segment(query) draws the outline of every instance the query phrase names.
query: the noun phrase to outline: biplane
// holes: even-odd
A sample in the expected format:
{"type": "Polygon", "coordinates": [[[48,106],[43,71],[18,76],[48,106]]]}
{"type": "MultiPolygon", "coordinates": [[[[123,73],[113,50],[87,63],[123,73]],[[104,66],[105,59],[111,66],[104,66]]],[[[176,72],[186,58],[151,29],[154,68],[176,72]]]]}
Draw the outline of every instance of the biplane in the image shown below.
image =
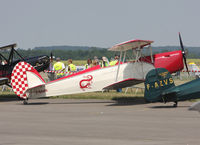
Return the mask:
{"type": "Polygon", "coordinates": [[[24,99],[24,104],[28,103],[27,102],[28,98],[32,98],[47,97],[68,94],[83,93],[88,92],[101,91],[104,89],[113,89],[122,88],[134,85],[141,83],[145,81],[145,77],[148,72],[153,69],[161,67],[165,68],[171,73],[179,71],[183,69],[183,58],[184,54],[183,50],[178,50],[169,52],[161,53],[153,55],[151,45],[154,41],[146,40],[131,40],[116,45],[110,48],[109,47],[109,51],[115,51],[120,52],[120,56],[118,64],[113,66],[103,67],[99,65],[93,67],[58,79],[50,82],[46,83],[39,73],[27,62],[19,62],[13,70],[11,78],[11,83],[13,90],[20,98],[24,99]],[[144,48],[148,51],[150,55],[145,56],[143,53],[144,48]]]}
{"type": "Polygon", "coordinates": [[[39,72],[40,72],[46,69],[49,65],[50,61],[48,56],[44,55],[33,57],[24,58],[23,56],[19,54],[19,52],[14,48],[18,45],[14,44],[13,44],[1,47],[0,48],[0,85],[7,85],[11,87],[10,84],[11,74],[13,69],[15,65],[21,61],[22,61],[26,62],[30,64],[39,72]]]}

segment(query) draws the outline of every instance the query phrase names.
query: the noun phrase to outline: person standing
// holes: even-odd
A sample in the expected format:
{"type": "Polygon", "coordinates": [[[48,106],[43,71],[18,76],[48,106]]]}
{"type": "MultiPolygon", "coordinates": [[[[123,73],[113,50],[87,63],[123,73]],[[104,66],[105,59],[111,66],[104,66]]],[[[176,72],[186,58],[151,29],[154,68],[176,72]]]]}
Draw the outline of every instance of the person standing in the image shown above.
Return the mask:
{"type": "Polygon", "coordinates": [[[72,63],[72,59],[68,59],[68,71],[69,75],[75,72],[76,70],[76,66],[72,63]]]}
{"type": "Polygon", "coordinates": [[[57,59],[56,57],[56,62],[53,66],[53,71],[56,71],[56,75],[57,79],[63,77],[64,76],[64,72],[63,72],[65,68],[64,62],[63,64],[60,60],[62,60],[58,57],[57,59]]]}
{"type": "Polygon", "coordinates": [[[85,69],[87,69],[92,67],[92,61],[93,60],[89,59],[87,60],[87,64],[85,64],[85,69]]]}
{"type": "Polygon", "coordinates": [[[47,75],[48,75],[49,82],[50,81],[56,80],[55,79],[55,74],[53,70],[53,58],[51,55],[50,60],[50,62],[47,75]]]}
{"type": "Polygon", "coordinates": [[[92,61],[95,61],[97,65],[101,65],[101,64],[97,56],[94,56],[94,60],[92,61]]]}
{"type": "Polygon", "coordinates": [[[116,54],[114,60],[110,62],[110,66],[112,66],[118,64],[119,58],[118,54],[117,56],[116,54]]]}
{"type": "Polygon", "coordinates": [[[104,56],[103,55],[102,60],[101,67],[105,67],[109,66],[109,62],[107,58],[104,56]]]}

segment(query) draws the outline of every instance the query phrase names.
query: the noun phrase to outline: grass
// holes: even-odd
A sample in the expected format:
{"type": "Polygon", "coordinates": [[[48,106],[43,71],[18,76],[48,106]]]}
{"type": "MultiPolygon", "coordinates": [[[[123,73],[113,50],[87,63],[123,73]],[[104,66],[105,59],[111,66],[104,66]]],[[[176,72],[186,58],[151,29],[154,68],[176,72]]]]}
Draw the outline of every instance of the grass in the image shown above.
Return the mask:
{"type": "MultiPolygon", "coordinates": [[[[73,64],[77,65],[78,66],[84,66],[87,62],[87,60],[73,60],[73,64]]],[[[187,63],[190,64],[188,63],[193,62],[197,64],[198,65],[200,65],[200,59],[187,59],[187,63]]],[[[67,60],[63,61],[62,62],[66,65],[68,65],[67,60]]],[[[54,62],[55,64],[55,61],[54,62]]]]}
{"type": "MultiPolygon", "coordinates": [[[[87,60],[73,60],[73,64],[79,66],[84,66],[87,62],[87,60]]],[[[67,59],[66,61],[61,61],[66,65],[64,66],[68,65],[67,59]]],[[[55,64],[55,61],[54,62],[55,64]]]]}
{"type": "Polygon", "coordinates": [[[187,59],[187,62],[188,64],[192,62],[197,63],[195,64],[200,65],[200,59],[187,59]]]}
{"type": "MultiPolygon", "coordinates": [[[[50,98],[58,98],[73,99],[104,99],[111,100],[115,98],[119,98],[124,97],[124,98],[135,97],[134,93],[130,92],[130,91],[125,94],[124,91],[119,93],[120,92],[116,92],[115,90],[111,90],[108,92],[92,92],[88,93],[74,94],[70,95],[56,96],[50,98]]],[[[143,97],[143,93],[139,92],[138,91],[137,96],[139,96],[143,97]]]]}
{"type": "MultiPolygon", "coordinates": [[[[119,98],[133,98],[137,96],[138,97],[143,97],[143,92],[139,90],[137,94],[135,95],[134,91],[136,90],[134,89],[129,90],[131,89],[129,89],[125,95],[125,89],[122,90],[124,91],[119,93],[114,90],[110,90],[109,92],[92,92],[88,93],[74,94],[69,95],[55,96],[49,98],[53,98],[68,99],[100,99],[111,100],[115,100],[119,98]]],[[[2,101],[6,99],[13,99],[15,100],[19,98],[13,93],[15,92],[9,92],[11,91],[7,90],[0,93],[0,101],[2,101]]]]}

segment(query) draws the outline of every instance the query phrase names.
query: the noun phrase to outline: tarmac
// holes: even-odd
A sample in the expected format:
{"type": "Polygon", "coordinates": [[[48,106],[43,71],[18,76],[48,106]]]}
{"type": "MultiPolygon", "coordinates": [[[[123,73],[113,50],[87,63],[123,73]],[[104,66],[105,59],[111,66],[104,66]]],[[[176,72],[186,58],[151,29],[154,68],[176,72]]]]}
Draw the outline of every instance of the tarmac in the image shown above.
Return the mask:
{"type": "Polygon", "coordinates": [[[200,145],[200,114],[195,111],[188,111],[188,108],[193,102],[180,102],[177,108],[172,107],[172,103],[165,104],[159,103],[146,104],[141,101],[134,103],[110,101],[111,100],[82,100],[60,99],[38,99],[34,100],[29,100],[29,105],[22,105],[22,102],[14,100],[0,101],[0,145],[200,145]]]}

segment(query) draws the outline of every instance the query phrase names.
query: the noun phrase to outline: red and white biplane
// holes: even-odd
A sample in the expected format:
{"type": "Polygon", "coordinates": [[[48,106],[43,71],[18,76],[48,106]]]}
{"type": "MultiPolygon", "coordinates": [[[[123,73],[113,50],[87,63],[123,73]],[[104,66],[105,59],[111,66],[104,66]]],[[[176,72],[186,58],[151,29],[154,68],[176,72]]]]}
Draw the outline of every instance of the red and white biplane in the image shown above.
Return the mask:
{"type": "Polygon", "coordinates": [[[176,72],[182,70],[184,66],[183,61],[183,52],[180,50],[162,53],[157,54],[153,55],[152,50],[151,44],[154,41],[146,40],[131,40],[126,42],[118,44],[110,48],[109,51],[120,51],[120,56],[119,63],[113,66],[103,67],[99,65],[93,67],[58,79],[50,82],[46,83],[39,73],[29,64],[25,62],[19,62],[13,70],[11,78],[11,83],[13,90],[20,98],[24,99],[24,103],[27,103],[28,98],[34,98],[55,96],[60,95],[80,93],[99,91],[101,91],[104,89],[113,89],[122,88],[138,84],[144,82],[145,77],[148,72],[152,69],[161,67],[167,69],[171,73],[176,72]],[[144,57],[142,52],[144,48],[148,50],[150,55],[144,57]],[[128,56],[132,56],[129,61],[125,61],[128,56]]]}

